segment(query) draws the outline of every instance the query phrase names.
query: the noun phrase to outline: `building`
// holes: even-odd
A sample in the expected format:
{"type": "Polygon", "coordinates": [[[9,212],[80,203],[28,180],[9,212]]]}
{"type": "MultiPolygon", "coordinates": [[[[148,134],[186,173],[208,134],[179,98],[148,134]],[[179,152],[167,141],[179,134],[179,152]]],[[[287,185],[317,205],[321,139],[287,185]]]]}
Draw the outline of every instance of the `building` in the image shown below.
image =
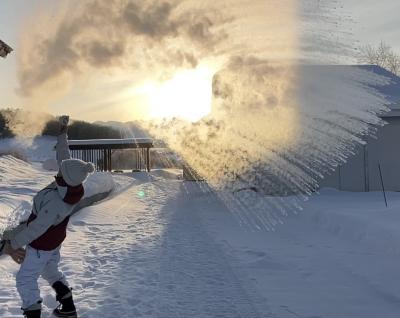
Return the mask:
{"type": "Polygon", "coordinates": [[[382,184],[380,176],[379,165],[381,169],[383,182],[386,190],[395,191],[400,191],[400,77],[377,66],[359,66],[377,74],[382,75],[391,79],[391,83],[387,86],[375,88],[380,92],[386,95],[390,104],[388,106],[391,110],[380,117],[388,124],[383,127],[379,128],[375,139],[370,137],[366,139],[367,145],[358,147],[356,155],[348,159],[347,162],[338,167],[331,175],[325,177],[320,183],[320,187],[332,187],[340,190],[349,191],[377,191],[382,190],[382,184]]]}

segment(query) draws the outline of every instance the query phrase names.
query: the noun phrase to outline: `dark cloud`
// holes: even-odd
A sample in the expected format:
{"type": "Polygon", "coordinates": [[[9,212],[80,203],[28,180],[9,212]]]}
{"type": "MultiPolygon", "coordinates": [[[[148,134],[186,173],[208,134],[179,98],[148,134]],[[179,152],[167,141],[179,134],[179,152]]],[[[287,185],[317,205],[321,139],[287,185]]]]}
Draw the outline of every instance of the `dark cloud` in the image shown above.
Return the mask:
{"type": "Polygon", "coordinates": [[[197,40],[200,41],[207,40],[205,39],[210,38],[210,26],[211,28],[213,24],[212,22],[209,18],[205,17],[203,17],[202,21],[199,21],[189,27],[188,32],[188,33],[192,38],[197,40]]]}
{"type": "Polygon", "coordinates": [[[80,46],[81,55],[89,65],[96,66],[104,67],[112,65],[115,60],[120,58],[124,56],[125,50],[125,46],[121,43],[116,42],[106,43],[99,41],[92,41],[94,42],[84,43],[80,46]]]}
{"type": "Polygon", "coordinates": [[[171,18],[171,13],[173,9],[172,5],[166,2],[162,2],[156,5],[151,5],[145,8],[138,3],[131,1],[125,6],[121,17],[124,23],[128,26],[129,30],[135,34],[143,35],[155,38],[161,38],[167,36],[178,36],[178,21],[173,21],[171,18]]]}

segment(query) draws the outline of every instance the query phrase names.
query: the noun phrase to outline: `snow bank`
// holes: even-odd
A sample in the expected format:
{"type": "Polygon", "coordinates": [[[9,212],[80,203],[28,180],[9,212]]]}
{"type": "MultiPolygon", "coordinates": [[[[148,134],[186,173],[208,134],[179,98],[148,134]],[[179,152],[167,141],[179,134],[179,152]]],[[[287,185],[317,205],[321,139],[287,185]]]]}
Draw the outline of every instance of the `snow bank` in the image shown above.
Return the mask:
{"type": "Polygon", "coordinates": [[[111,191],[115,188],[115,183],[111,173],[107,172],[96,172],[92,174],[88,177],[88,179],[84,182],[85,196],[83,197],[90,197],[96,194],[103,193],[107,193],[111,191]]]}
{"type": "Polygon", "coordinates": [[[58,171],[59,167],[56,159],[47,159],[42,163],[42,167],[44,170],[53,171],[58,171]]]}
{"type": "Polygon", "coordinates": [[[400,193],[394,192],[388,192],[387,195],[389,204],[388,208],[385,207],[384,200],[381,192],[358,193],[344,192],[333,189],[322,189],[319,195],[313,196],[310,201],[305,204],[305,209],[303,216],[312,224],[343,240],[355,242],[367,246],[372,251],[385,251],[391,254],[396,254],[400,255],[400,233],[398,229],[400,224],[400,216],[399,212],[400,200],[400,193]]]}
{"type": "Polygon", "coordinates": [[[55,159],[55,154],[54,147],[56,143],[56,137],[44,136],[43,137],[27,138],[19,138],[21,137],[12,138],[0,139],[0,153],[10,153],[15,152],[20,154],[30,162],[42,162],[48,159],[55,159]]]}
{"type": "MultiPolygon", "coordinates": [[[[35,194],[48,184],[54,181],[54,171],[47,171],[38,166],[13,157],[9,155],[4,156],[0,156],[0,233],[7,227],[13,226],[27,217],[32,209],[32,199],[35,194]]],[[[82,208],[91,204],[96,201],[104,198],[114,189],[115,185],[112,175],[110,173],[96,172],[89,176],[84,183],[85,193],[84,199],[88,199],[79,207],[82,208]]]]}

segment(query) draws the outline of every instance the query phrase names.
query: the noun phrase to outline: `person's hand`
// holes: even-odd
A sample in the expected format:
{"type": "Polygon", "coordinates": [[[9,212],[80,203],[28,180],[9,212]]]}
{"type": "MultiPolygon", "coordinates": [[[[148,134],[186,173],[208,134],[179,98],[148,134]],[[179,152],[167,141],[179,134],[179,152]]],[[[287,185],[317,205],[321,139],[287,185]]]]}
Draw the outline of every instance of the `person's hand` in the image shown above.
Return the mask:
{"type": "Polygon", "coordinates": [[[67,115],[63,115],[59,117],[59,123],[63,126],[67,126],[69,122],[69,116],[67,115]]]}
{"type": "Polygon", "coordinates": [[[61,134],[67,132],[69,120],[69,116],[65,115],[63,115],[59,117],[60,128],[60,132],[61,134]]]}
{"type": "Polygon", "coordinates": [[[13,260],[18,264],[22,264],[24,260],[26,252],[25,249],[21,248],[14,250],[9,242],[6,242],[5,246],[4,247],[4,253],[10,255],[13,260]]]}

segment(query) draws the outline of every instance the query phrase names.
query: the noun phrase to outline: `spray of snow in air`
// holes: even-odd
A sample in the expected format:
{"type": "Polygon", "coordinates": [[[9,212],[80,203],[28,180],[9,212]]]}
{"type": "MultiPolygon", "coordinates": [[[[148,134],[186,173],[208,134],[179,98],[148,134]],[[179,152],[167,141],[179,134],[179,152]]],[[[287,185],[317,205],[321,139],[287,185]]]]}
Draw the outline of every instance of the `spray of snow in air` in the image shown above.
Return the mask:
{"type": "Polygon", "coordinates": [[[155,137],[163,139],[171,149],[178,153],[185,163],[208,181],[205,191],[213,190],[231,209],[241,222],[259,228],[272,228],[281,220],[281,216],[300,207],[300,202],[316,189],[321,178],[352,154],[356,144],[363,143],[363,137],[384,123],[375,115],[386,110],[384,96],[380,96],[373,88],[386,84],[386,80],[356,67],[328,66],[351,61],[354,46],[350,35],[345,32],[347,21],[338,1],[320,0],[297,1],[293,0],[177,1],[98,1],[83,4],[52,20],[53,32],[42,37],[34,37],[29,31],[23,44],[25,48],[19,62],[20,93],[26,96],[43,96],[44,92],[62,92],[66,85],[102,73],[110,74],[130,71],[141,76],[145,81],[168,81],[178,70],[193,69],[204,64],[214,65],[215,73],[209,84],[212,95],[211,113],[194,123],[175,118],[158,121],[146,121],[145,126],[155,137]]]}
{"type": "MultiPolygon", "coordinates": [[[[385,111],[385,99],[372,88],[387,84],[387,80],[361,69],[349,66],[328,65],[349,57],[352,53],[351,46],[346,40],[346,35],[335,29],[341,23],[347,23],[322,1],[306,1],[299,10],[298,23],[303,26],[302,34],[298,34],[297,42],[293,41],[287,51],[296,53],[291,58],[269,57],[269,49],[263,54],[259,51],[245,50],[230,58],[214,76],[213,85],[213,106],[211,114],[196,123],[190,123],[174,120],[151,125],[149,129],[169,142],[169,146],[181,154],[187,164],[206,179],[219,196],[243,224],[258,228],[272,228],[282,220],[282,216],[301,207],[301,202],[317,189],[319,180],[353,154],[356,145],[364,143],[363,137],[374,132],[382,123],[376,114],[385,111]],[[312,29],[324,24],[325,29],[316,34],[312,29]]],[[[274,43],[267,27],[264,32],[265,38],[270,38],[270,46],[281,45],[281,39],[274,43]]],[[[275,10],[282,10],[281,14],[288,14],[278,5],[275,10]]]]}

